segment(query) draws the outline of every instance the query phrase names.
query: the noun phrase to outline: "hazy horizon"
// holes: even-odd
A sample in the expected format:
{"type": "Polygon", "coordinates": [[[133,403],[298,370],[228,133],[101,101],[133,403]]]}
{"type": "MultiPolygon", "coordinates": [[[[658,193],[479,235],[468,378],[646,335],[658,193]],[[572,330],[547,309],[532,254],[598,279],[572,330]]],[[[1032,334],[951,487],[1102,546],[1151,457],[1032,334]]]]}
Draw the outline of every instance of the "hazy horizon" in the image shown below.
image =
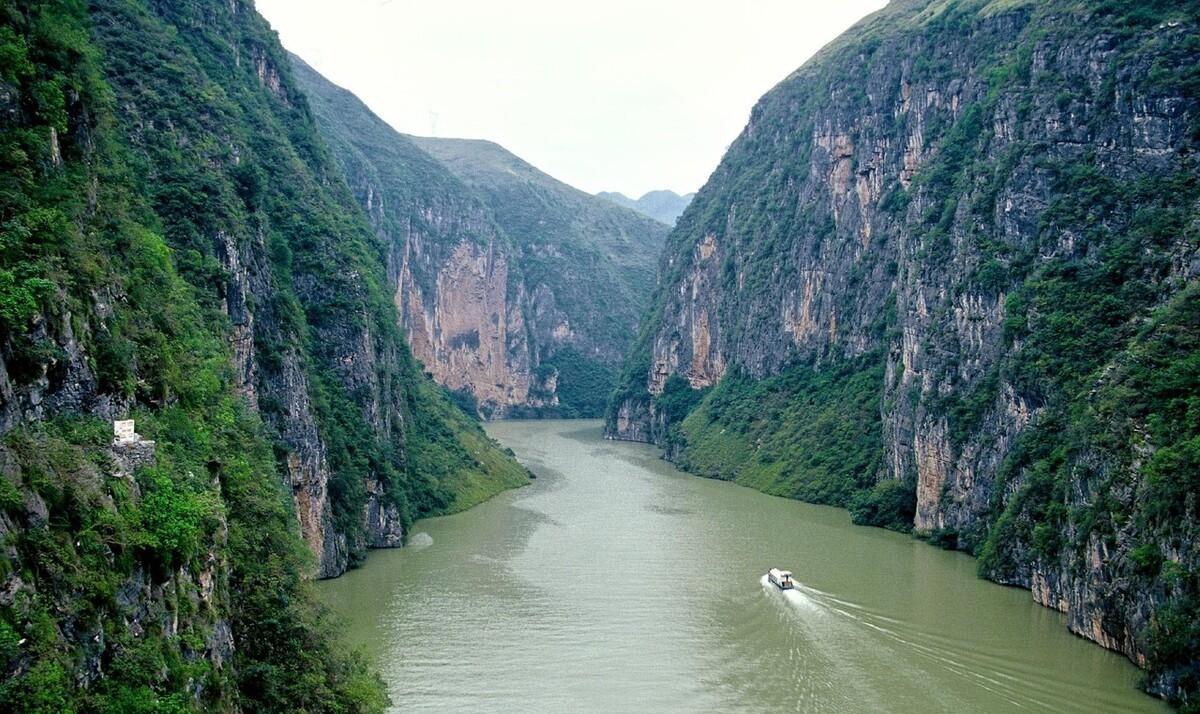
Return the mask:
{"type": "Polygon", "coordinates": [[[491,140],[555,177],[588,192],[615,191],[636,199],[650,190],[668,189],[684,195],[703,185],[730,143],[738,136],[758,98],[861,17],[887,4],[882,0],[852,0],[842,3],[764,1],[750,13],[736,12],[733,4],[666,2],[644,5],[628,0],[617,0],[584,10],[547,0],[532,0],[503,6],[460,0],[433,3],[386,0],[258,0],[257,7],[280,34],[283,44],[334,82],[352,91],[396,129],[408,134],[491,140]]]}

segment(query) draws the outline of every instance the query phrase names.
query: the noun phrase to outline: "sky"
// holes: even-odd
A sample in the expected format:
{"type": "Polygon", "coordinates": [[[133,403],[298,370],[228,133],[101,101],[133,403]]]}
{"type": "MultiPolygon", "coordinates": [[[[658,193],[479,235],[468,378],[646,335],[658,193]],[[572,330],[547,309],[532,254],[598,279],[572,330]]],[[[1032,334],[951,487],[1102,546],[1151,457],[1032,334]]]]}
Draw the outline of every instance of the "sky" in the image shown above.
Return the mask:
{"type": "Polygon", "coordinates": [[[613,189],[635,198],[647,191],[667,188],[683,194],[700,188],[743,127],[756,100],[858,19],[886,4],[885,0],[600,0],[257,0],[256,6],[279,33],[284,44],[334,82],[354,92],[387,122],[403,133],[493,140],[550,175],[591,193],[613,189]]]}

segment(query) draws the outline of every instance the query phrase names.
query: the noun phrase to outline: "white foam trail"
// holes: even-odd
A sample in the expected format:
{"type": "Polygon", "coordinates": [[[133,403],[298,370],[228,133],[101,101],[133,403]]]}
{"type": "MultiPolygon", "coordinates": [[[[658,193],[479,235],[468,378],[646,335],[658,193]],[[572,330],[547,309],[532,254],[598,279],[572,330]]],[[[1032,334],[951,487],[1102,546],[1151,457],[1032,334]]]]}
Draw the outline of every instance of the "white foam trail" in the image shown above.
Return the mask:
{"type": "Polygon", "coordinates": [[[895,625],[904,625],[902,621],[875,613],[860,605],[833,596],[818,589],[801,584],[790,590],[780,590],[764,576],[760,579],[764,588],[778,593],[787,601],[797,607],[810,612],[828,612],[880,634],[895,644],[905,648],[950,672],[1004,699],[1012,706],[1024,709],[1031,705],[1046,707],[1050,705],[1027,691],[1018,691],[1022,680],[1002,672],[985,673],[974,670],[967,664],[956,660],[951,652],[916,641],[879,622],[895,625]]]}
{"type": "Polygon", "coordinates": [[[760,580],[763,588],[773,593],[777,593],[790,603],[797,607],[813,612],[817,612],[821,609],[818,603],[809,597],[798,588],[787,590],[781,590],[769,581],[767,576],[763,575],[760,580]]]}
{"type": "Polygon", "coordinates": [[[414,550],[420,550],[433,545],[433,538],[427,532],[420,532],[410,536],[407,543],[408,547],[414,550]]]}

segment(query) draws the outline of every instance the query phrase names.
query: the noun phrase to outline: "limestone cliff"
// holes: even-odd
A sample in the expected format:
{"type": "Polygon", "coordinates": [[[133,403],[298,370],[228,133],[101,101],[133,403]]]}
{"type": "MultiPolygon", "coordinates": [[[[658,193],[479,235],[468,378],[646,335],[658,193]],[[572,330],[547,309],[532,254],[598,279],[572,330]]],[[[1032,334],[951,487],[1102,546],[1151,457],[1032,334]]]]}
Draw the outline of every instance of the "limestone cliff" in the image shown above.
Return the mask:
{"type": "Polygon", "coordinates": [[[311,98],[316,117],[351,188],[389,252],[389,284],[413,354],[438,382],[455,391],[468,406],[484,417],[552,415],[599,416],[653,285],[653,266],[667,231],[663,226],[559,183],[492,143],[427,139],[400,135],[351,94],[329,82],[294,56],[295,74],[311,98]]]}
{"type": "Polygon", "coordinates": [[[979,554],[985,576],[1032,589],[1036,600],[1066,612],[1071,629],[1150,667],[1150,687],[1181,699],[1197,692],[1187,642],[1196,625],[1197,574],[1200,570],[1194,468],[1195,413],[1169,395],[1197,383],[1189,362],[1195,351],[1198,200],[1195,148],[1200,120],[1196,79],[1200,18],[1189,4],[896,1],[860,23],[764,96],[711,179],[679,220],[660,265],[660,286],[608,418],[611,437],[657,441],[684,467],[787,495],[851,506],[857,519],[900,527],[979,554]]]}

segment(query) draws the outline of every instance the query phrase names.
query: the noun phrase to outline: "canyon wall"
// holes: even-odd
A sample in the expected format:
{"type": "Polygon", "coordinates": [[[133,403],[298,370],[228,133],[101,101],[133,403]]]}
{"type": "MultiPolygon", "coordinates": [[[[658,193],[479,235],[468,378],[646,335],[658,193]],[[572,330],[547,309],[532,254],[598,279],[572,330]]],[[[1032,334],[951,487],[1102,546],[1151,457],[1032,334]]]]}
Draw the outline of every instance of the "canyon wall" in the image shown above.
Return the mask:
{"type": "Polygon", "coordinates": [[[1195,8],[1159,3],[910,2],[898,1],[858,24],[761,99],[744,130],[669,237],[656,294],[607,419],[610,437],[659,442],[682,467],[790,496],[849,506],[857,521],[899,528],[978,554],[984,576],[1031,589],[1037,601],[1067,613],[1069,628],[1148,667],[1150,688],[1182,701],[1197,690],[1193,671],[1198,567],[1194,408],[1183,394],[1196,386],[1199,187],[1194,150],[1200,137],[1195,8]]]}
{"type": "Polygon", "coordinates": [[[491,142],[420,138],[399,134],[350,93],[334,85],[294,56],[295,74],[310,97],[320,127],[360,205],[365,209],[380,240],[388,245],[389,283],[411,351],[433,378],[455,392],[466,409],[487,418],[534,416],[600,416],[653,285],[655,264],[667,227],[560,183],[491,142]]]}
{"type": "Polygon", "coordinates": [[[367,667],[335,644],[304,580],[340,575],[373,548],[399,546],[413,518],[458,510],[528,480],[528,473],[421,371],[402,336],[389,282],[391,248],[379,240],[320,137],[279,40],[249,3],[221,1],[37,0],[4,9],[0,41],[0,142],[5,147],[0,212],[0,482],[0,709],[10,711],[206,710],[380,711],[386,703],[385,691],[367,667]],[[143,439],[114,439],[113,420],[133,418],[143,439]]]}

